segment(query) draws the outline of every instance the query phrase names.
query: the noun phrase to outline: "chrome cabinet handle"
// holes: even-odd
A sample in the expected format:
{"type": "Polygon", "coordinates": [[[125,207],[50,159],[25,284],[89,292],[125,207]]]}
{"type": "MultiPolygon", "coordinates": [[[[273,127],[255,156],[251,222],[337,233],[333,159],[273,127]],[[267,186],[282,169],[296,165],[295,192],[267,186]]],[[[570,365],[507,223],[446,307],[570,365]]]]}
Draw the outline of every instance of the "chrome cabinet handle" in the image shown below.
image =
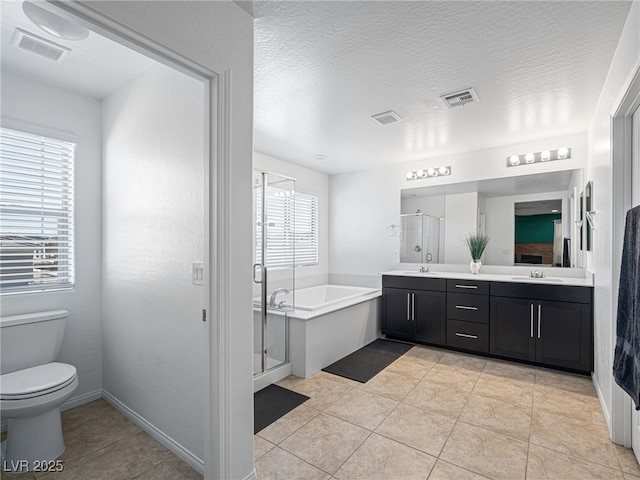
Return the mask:
{"type": "Polygon", "coordinates": [[[534,305],[532,304],[530,304],[530,328],[531,332],[530,334],[531,338],[534,338],[534,305]]]}
{"type": "Polygon", "coordinates": [[[411,313],[410,302],[411,294],[409,293],[407,293],[407,320],[410,321],[411,321],[411,313]]]}
{"type": "Polygon", "coordinates": [[[465,285],[455,284],[456,288],[462,288],[473,289],[477,289],[478,287],[479,286],[469,285],[465,285]]]}
{"type": "Polygon", "coordinates": [[[538,307],[538,334],[537,338],[540,339],[541,337],[541,304],[539,304],[538,307]]]}
{"type": "Polygon", "coordinates": [[[415,321],[415,294],[412,293],[412,320],[415,321]]]}
{"type": "Polygon", "coordinates": [[[476,311],[479,309],[476,307],[466,306],[460,305],[456,305],[455,307],[456,309],[471,310],[476,311]]]}
{"type": "Polygon", "coordinates": [[[473,335],[456,332],[455,335],[460,337],[476,339],[479,337],[477,335],[473,335]]]}

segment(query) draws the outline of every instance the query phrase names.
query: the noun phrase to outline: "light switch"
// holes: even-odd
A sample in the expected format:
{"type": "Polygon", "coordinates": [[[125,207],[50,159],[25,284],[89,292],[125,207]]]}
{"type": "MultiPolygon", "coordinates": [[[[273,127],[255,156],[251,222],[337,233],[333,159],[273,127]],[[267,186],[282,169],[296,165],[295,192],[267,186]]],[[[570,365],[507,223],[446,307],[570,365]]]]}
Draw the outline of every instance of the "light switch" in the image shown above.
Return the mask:
{"type": "Polygon", "coordinates": [[[193,262],[192,265],[192,285],[204,285],[204,266],[202,262],[193,262]]]}

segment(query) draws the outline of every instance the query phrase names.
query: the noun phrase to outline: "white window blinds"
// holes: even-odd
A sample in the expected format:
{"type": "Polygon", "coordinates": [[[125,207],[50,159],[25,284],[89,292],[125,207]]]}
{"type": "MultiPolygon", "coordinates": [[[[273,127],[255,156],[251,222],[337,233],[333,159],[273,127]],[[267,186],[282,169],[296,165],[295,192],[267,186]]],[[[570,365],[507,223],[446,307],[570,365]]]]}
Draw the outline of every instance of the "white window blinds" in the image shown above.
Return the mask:
{"type": "Polygon", "coordinates": [[[73,163],[75,144],[63,141],[6,129],[0,127],[0,293],[40,291],[50,289],[71,288],[74,282],[73,253],[73,163]]]}
{"type": "MultiPolygon", "coordinates": [[[[297,192],[293,193],[279,188],[268,186],[266,195],[267,213],[266,266],[270,268],[285,268],[294,266],[309,266],[318,264],[318,196],[297,192]]],[[[262,203],[261,191],[257,192],[256,262],[262,263],[262,225],[261,221],[262,203]]]]}

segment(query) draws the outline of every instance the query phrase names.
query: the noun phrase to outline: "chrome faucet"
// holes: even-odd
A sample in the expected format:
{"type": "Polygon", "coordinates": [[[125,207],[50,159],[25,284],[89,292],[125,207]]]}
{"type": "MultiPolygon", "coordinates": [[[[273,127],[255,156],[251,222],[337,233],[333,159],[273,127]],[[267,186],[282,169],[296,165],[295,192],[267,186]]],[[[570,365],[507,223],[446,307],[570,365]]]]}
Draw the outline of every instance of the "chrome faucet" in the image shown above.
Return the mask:
{"type": "MultiPolygon", "coordinates": [[[[268,306],[271,307],[276,307],[276,302],[275,304],[276,297],[278,293],[282,292],[289,295],[290,291],[288,289],[284,288],[276,288],[272,293],[269,300],[268,306]]],[[[277,306],[281,309],[284,304],[284,302],[279,302],[281,303],[277,306]]]]}
{"type": "Polygon", "coordinates": [[[543,278],[545,277],[545,273],[542,269],[541,271],[535,270],[531,270],[530,276],[533,278],[543,278]]]}
{"type": "Polygon", "coordinates": [[[419,272],[426,273],[430,272],[430,267],[428,264],[426,268],[425,269],[424,265],[421,265],[419,271],[419,272]]]}

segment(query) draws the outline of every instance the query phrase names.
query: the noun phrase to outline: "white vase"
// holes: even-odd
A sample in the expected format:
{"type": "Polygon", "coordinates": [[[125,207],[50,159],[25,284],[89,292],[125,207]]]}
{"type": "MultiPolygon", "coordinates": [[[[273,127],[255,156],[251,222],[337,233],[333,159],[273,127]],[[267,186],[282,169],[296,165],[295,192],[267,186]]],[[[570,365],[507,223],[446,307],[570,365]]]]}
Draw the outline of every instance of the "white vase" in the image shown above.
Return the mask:
{"type": "Polygon", "coordinates": [[[472,260],[470,264],[470,269],[472,274],[478,274],[481,266],[481,261],[479,260],[472,260]]]}

